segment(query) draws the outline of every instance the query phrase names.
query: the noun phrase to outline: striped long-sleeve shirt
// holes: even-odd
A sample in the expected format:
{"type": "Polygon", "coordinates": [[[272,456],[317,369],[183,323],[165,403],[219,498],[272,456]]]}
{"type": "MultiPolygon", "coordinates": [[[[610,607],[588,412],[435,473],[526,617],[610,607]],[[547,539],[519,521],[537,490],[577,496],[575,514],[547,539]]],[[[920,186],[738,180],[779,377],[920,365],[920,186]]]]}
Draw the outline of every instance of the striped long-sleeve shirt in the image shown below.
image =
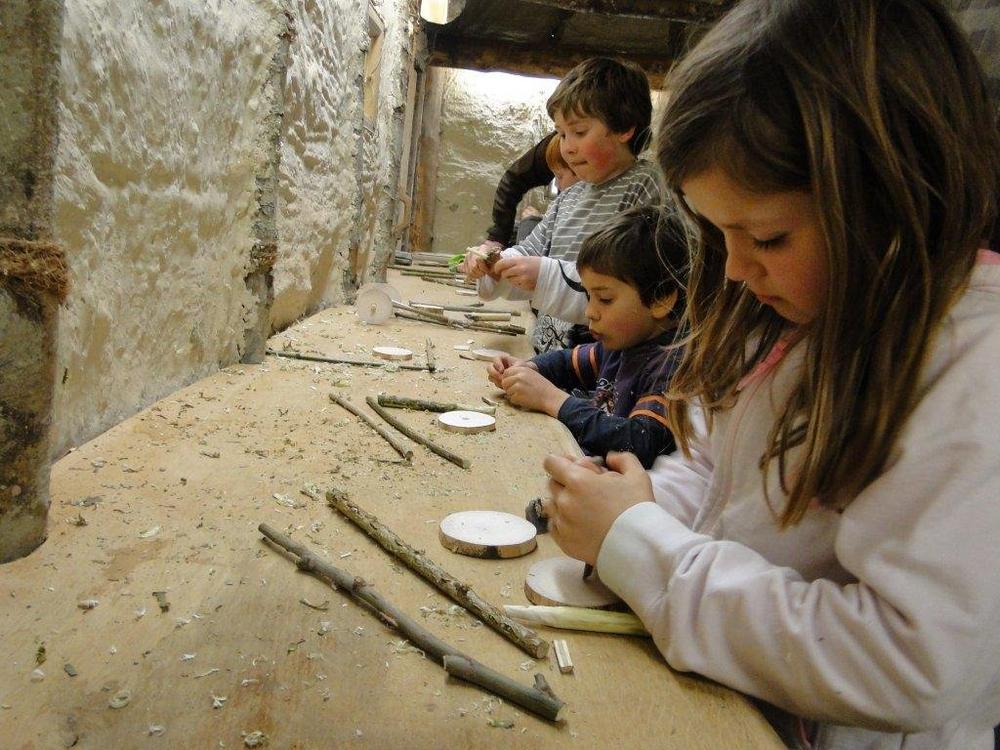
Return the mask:
{"type": "Polygon", "coordinates": [[[645,468],[649,468],[658,455],[672,452],[675,447],[674,438],[667,425],[665,392],[679,358],[679,351],[665,349],[675,336],[673,329],[656,338],[625,350],[608,350],[599,342],[541,354],[531,360],[543,376],[559,388],[569,391],[579,389],[585,393],[570,396],[560,408],[557,418],[567,426],[586,454],[603,456],[612,451],[632,452],[637,456],[645,468]]]}
{"type": "Polygon", "coordinates": [[[661,186],[658,168],[640,159],[622,174],[599,185],[583,182],[576,183],[558,196],[550,206],[541,222],[524,241],[503,251],[502,256],[544,256],[534,293],[515,289],[505,282],[498,283],[488,276],[479,280],[479,296],[487,300],[502,296],[512,299],[530,299],[540,314],[532,337],[537,352],[563,348],[568,344],[566,337],[571,324],[584,322],[585,296],[566,285],[560,272],[560,263],[564,264],[563,272],[575,278],[575,261],[584,239],[602,227],[617,214],[633,206],[656,204],[661,200],[661,186]]]}

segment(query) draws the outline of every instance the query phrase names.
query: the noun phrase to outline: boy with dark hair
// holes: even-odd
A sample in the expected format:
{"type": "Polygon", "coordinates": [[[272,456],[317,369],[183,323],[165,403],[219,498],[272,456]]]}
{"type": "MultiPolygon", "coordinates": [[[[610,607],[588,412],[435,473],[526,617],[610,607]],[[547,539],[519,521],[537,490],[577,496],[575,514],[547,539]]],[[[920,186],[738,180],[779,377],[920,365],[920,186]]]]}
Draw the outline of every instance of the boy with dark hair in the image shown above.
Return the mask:
{"type": "Polygon", "coordinates": [[[567,347],[572,324],[585,322],[585,299],[563,280],[575,281],[574,262],[584,239],[626,208],[659,203],[660,194],[659,173],[652,165],[635,157],[648,144],[651,104],[648,82],[642,71],[632,64],[597,57],[579,64],[561,81],[546,104],[557,131],[562,156],[581,181],[561,194],[529,237],[501,253],[500,259],[489,265],[478,254],[470,253],[461,267],[471,279],[479,279],[479,293],[484,300],[502,296],[518,299],[531,299],[532,306],[540,311],[532,337],[537,353],[567,347]]]}
{"type": "Polygon", "coordinates": [[[666,349],[676,335],[674,309],[683,309],[687,251],[684,229],[676,212],[648,206],[629,209],[583,242],[577,263],[587,300],[586,312],[595,343],[544,353],[524,362],[503,354],[489,365],[488,378],[506,391],[510,403],[549,414],[564,423],[587,454],[603,456],[610,451],[633,452],[648,469],[659,454],[672,452],[675,442],[667,425],[665,392],[678,357],[678,350],[666,349]],[[585,391],[578,396],[567,393],[574,388],[585,391]]]}

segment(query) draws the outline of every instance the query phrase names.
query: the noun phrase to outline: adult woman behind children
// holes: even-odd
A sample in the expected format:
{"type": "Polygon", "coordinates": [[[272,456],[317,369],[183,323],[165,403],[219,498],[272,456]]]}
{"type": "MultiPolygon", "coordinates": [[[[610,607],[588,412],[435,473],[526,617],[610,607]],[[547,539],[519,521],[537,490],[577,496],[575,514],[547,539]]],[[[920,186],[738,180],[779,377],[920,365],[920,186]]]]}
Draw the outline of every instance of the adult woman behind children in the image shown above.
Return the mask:
{"type": "Polygon", "coordinates": [[[695,232],[689,293],[690,340],[670,389],[670,420],[682,453],[658,460],[648,476],[630,454],[613,454],[606,473],[556,456],[545,460],[551,477],[550,528],[564,552],[590,563],[642,619],[671,666],[701,673],[788,711],[792,746],[829,749],[988,750],[1000,715],[1000,572],[995,549],[1000,533],[1000,380],[1000,260],[997,233],[1000,144],[981,70],[964,36],[937,0],[748,0],[731,11],[677,67],[660,127],[658,156],[670,189],[687,209],[695,232]]]}

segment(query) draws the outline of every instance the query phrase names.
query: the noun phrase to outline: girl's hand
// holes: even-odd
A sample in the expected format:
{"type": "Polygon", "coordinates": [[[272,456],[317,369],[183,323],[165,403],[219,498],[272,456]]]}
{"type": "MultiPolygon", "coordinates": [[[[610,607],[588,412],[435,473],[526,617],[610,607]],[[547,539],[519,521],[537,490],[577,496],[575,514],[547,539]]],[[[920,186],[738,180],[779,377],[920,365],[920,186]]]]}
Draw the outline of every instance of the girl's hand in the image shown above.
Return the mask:
{"type": "Polygon", "coordinates": [[[550,455],[544,460],[544,467],[549,476],[549,498],[543,504],[543,509],[549,520],[549,530],[554,540],[567,555],[593,565],[596,561],[605,537],[618,516],[633,505],[653,500],[652,485],[638,458],[634,454],[613,452],[608,454],[606,461],[608,471],[598,472],[593,465],[585,466],[586,458],[575,462],[565,457],[550,455]]]}
{"type": "Polygon", "coordinates": [[[507,369],[514,367],[521,366],[536,367],[527,360],[518,359],[507,354],[504,354],[493,359],[487,367],[487,374],[489,381],[501,389],[503,376],[507,369]]]}
{"type": "Polygon", "coordinates": [[[554,417],[558,414],[559,409],[568,397],[567,393],[558,388],[538,372],[534,365],[510,367],[504,373],[500,385],[506,393],[509,403],[531,410],[543,412],[554,417]]]}
{"type": "Polygon", "coordinates": [[[542,261],[542,257],[528,256],[513,256],[515,257],[502,258],[493,265],[492,272],[507,280],[514,286],[526,290],[533,290],[536,285],[542,261]]]}

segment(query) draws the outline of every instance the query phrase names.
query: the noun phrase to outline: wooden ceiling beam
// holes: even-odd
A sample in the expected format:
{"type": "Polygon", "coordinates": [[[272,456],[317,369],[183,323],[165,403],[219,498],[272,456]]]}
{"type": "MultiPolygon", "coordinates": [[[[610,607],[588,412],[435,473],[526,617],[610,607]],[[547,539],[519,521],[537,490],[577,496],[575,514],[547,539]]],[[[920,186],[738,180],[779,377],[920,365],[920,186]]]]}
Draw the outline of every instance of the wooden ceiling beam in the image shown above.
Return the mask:
{"type": "Polygon", "coordinates": [[[714,21],[721,17],[734,2],[720,4],[695,0],[523,0],[529,3],[574,12],[674,21],[685,23],[705,23],[714,21]]]}
{"type": "MultiPolygon", "coordinates": [[[[430,65],[486,71],[497,71],[536,75],[561,77],[576,65],[586,59],[606,54],[596,50],[574,49],[560,46],[541,49],[537,47],[491,41],[461,40],[438,35],[428,61],[430,65]]],[[[657,89],[662,88],[663,80],[672,62],[670,58],[627,54],[616,55],[638,64],[646,73],[652,88],[657,89]]]]}

